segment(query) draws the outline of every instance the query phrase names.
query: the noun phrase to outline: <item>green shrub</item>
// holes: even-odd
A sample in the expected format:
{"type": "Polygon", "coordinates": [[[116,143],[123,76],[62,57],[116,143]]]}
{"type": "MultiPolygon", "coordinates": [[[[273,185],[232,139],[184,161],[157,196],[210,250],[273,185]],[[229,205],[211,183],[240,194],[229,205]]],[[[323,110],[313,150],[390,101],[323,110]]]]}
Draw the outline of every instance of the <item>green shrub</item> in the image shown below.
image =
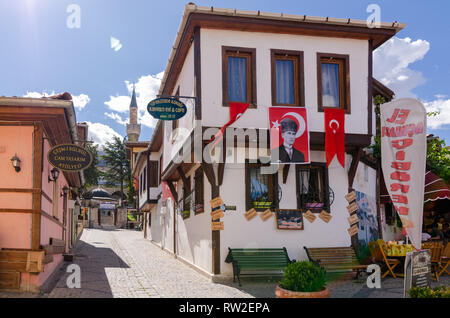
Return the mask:
{"type": "Polygon", "coordinates": [[[409,294],[410,298],[450,298],[450,287],[444,286],[440,286],[442,287],[437,287],[432,289],[428,287],[416,287],[412,288],[409,290],[409,294]]]}
{"type": "Polygon", "coordinates": [[[306,261],[302,261],[289,264],[286,269],[284,273],[284,278],[279,285],[284,289],[300,292],[315,292],[323,290],[326,284],[326,275],[325,270],[321,267],[312,262],[306,261]]]}

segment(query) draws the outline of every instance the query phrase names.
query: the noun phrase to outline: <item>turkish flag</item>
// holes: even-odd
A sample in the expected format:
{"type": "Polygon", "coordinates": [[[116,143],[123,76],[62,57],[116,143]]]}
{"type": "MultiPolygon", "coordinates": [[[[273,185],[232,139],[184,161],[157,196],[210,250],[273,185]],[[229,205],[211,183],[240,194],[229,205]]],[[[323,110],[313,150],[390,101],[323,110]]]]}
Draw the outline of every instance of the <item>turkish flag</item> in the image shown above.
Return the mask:
{"type": "Polygon", "coordinates": [[[213,142],[211,141],[215,140],[214,144],[211,146],[213,147],[221,140],[225,132],[225,129],[230,125],[234,123],[247,109],[249,105],[248,103],[229,102],[229,111],[230,119],[208,143],[213,142]]]}
{"type": "Polygon", "coordinates": [[[325,127],[325,149],[326,153],[327,167],[329,166],[335,155],[336,155],[339,162],[345,169],[345,110],[341,109],[324,109],[325,127]]]}

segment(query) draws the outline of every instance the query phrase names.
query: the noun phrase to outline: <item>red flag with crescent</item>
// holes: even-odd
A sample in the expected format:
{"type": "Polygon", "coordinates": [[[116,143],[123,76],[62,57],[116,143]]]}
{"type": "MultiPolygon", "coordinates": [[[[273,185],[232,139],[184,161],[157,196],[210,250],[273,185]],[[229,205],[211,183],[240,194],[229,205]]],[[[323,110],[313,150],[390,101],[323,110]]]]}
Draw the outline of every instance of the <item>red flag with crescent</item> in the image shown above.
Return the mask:
{"type": "Polygon", "coordinates": [[[324,110],[325,126],[325,149],[326,153],[327,167],[329,166],[333,159],[336,154],[338,160],[341,165],[345,168],[345,110],[341,109],[330,109],[328,108],[324,110]]]}
{"type": "Polygon", "coordinates": [[[229,107],[229,120],[219,131],[208,143],[212,142],[214,139],[214,143],[212,147],[213,147],[220,141],[224,134],[227,127],[232,124],[242,116],[243,114],[247,109],[249,105],[248,103],[229,102],[229,107]]]}

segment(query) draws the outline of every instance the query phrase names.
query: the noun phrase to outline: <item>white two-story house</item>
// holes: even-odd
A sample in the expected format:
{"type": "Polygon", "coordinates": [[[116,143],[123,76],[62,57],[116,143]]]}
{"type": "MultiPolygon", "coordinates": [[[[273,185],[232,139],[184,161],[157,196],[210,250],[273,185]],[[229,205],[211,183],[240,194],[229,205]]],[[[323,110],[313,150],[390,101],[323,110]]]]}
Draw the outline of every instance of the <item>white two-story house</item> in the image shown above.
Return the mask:
{"type": "Polygon", "coordinates": [[[302,246],[313,247],[351,246],[352,240],[347,230],[349,228],[346,196],[352,189],[375,199],[377,194],[377,177],[376,164],[365,155],[363,149],[369,146],[375,133],[374,92],[389,95],[389,90],[372,78],[372,54],[374,50],[401,30],[404,26],[397,23],[381,23],[380,28],[371,28],[363,21],[202,7],[190,4],[186,6],[159,92],[160,96],[176,96],[187,105],[187,114],[176,121],[159,121],[148,148],[137,161],[136,175],[143,175],[142,182],[151,184],[149,193],[144,191],[139,194],[140,207],[149,212],[146,217],[146,235],[149,240],[206,275],[232,275],[232,265],[225,262],[229,248],[262,247],[286,247],[290,258],[299,260],[307,258],[302,246]],[[308,114],[311,164],[276,165],[276,174],[261,174],[261,167],[270,156],[268,108],[275,106],[305,107],[308,114]],[[246,140],[235,139],[225,152],[215,151],[214,158],[226,161],[211,162],[205,159],[203,149],[213,134],[211,128],[221,128],[229,119],[229,101],[249,103],[249,109],[230,127],[248,130],[246,140]],[[344,169],[335,159],[327,169],[325,147],[324,110],[327,106],[345,109],[345,141],[346,161],[344,169]],[[332,216],[328,223],[318,217],[313,223],[303,218],[302,230],[284,230],[277,227],[277,213],[279,209],[311,210],[317,217],[323,209],[332,216]],[[213,230],[210,200],[220,196],[227,209],[218,221],[223,222],[223,230],[213,230]],[[322,82],[332,76],[340,88],[331,104],[323,95],[322,82]],[[253,195],[254,179],[265,186],[263,190],[266,205],[260,206],[253,195]],[[292,75],[288,82],[276,81],[279,64],[289,67],[292,75]],[[250,208],[256,208],[258,215],[248,221],[244,215],[250,208]],[[274,214],[264,221],[259,215],[269,208],[274,214]],[[170,191],[170,196],[160,195],[162,182],[170,191]],[[287,91],[290,98],[289,103],[279,97],[287,91]],[[318,204],[319,210],[312,209],[311,202],[318,204]],[[242,160],[237,159],[239,150],[243,155],[242,160]],[[235,85],[237,81],[246,85],[235,85]]]}

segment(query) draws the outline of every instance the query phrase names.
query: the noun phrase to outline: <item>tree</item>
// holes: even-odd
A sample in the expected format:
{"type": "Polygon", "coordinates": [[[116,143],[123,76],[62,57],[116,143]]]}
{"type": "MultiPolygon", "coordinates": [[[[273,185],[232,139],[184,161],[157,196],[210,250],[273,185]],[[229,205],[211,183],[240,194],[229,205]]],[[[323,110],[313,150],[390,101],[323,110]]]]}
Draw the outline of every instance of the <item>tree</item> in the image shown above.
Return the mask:
{"type": "Polygon", "coordinates": [[[107,186],[115,186],[119,185],[123,198],[124,190],[124,183],[128,183],[131,182],[129,177],[131,173],[130,170],[130,163],[126,156],[126,150],[125,145],[123,140],[116,136],[114,136],[112,142],[106,142],[104,149],[105,155],[102,155],[102,158],[105,162],[108,168],[106,171],[101,173],[102,176],[105,180],[107,186]]]}
{"type": "Polygon", "coordinates": [[[98,180],[100,176],[100,172],[97,166],[99,162],[98,157],[98,145],[94,145],[93,143],[87,142],[86,145],[86,150],[88,150],[91,154],[93,158],[93,160],[91,164],[88,168],[84,170],[85,183],[85,187],[87,188],[96,185],[98,185],[98,180]]]}
{"type": "Polygon", "coordinates": [[[430,138],[427,143],[427,165],[431,171],[442,178],[446,183],[450,183],[450,150],[446,146],[445,141],[440,139],[438,136],[434,138],[430,138]]]}

